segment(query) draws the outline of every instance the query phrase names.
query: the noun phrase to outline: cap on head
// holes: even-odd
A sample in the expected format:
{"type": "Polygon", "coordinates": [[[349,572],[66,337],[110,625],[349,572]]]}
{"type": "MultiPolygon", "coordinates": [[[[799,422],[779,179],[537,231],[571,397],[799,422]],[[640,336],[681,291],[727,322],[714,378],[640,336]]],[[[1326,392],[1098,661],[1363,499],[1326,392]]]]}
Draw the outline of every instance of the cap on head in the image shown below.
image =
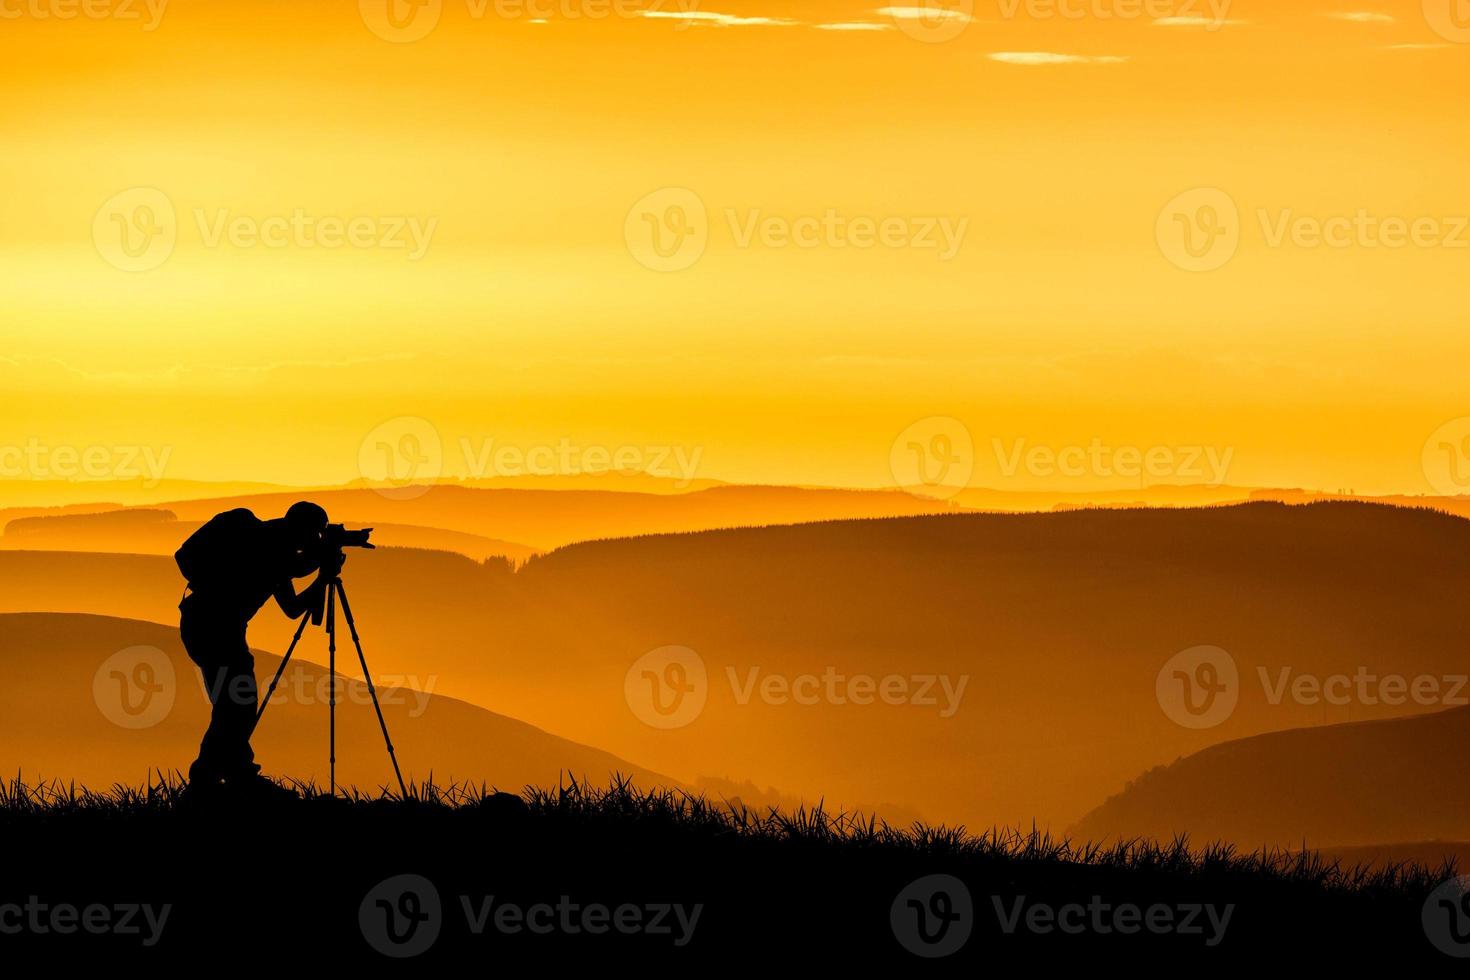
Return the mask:
{"type": "Polygon", "coordinates": [[[327,512],[317,504],[307,501],[301,501],[292,505],[286,513],[285,518],[288,526],[295,535],[317,535],[324,531],[328,522],[327,512]]]}

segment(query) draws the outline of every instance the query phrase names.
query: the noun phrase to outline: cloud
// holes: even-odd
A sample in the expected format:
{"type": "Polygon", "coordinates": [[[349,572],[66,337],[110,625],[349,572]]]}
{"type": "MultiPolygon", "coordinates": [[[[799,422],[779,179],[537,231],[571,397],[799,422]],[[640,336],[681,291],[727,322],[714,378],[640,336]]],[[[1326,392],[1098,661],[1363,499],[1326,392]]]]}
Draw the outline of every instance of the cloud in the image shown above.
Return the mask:
{"type": "Polygon", "coordinates": [[[1210,29],[1217,29],[1224,26],[1234,26],[1245,25],[1247,21],[1211,17],[1195,15],[1181,15],[1157,18],[1152,21],[1155,26],[1176,27],[1204,27],[1210,29]]]}
{"type": "Polygon", "coordinates": [[[1361,11],[1357,12],[1333,12],[1323,15],[1329,18],[1356,23],[1374,23],[1387,24],[1396,23],[1396,18],[1385,13],[1361,11]]]}
{"type": "Polygon", "coordinates": [[[898,20],[925,20],[930,21],[951,20],[970,22],[974,19],[968,12],[939,7],[911,6],[890,6],[876,9],[874,13],[898,20]]]}
{"type": "Polygon", "coordinates": [[[719,27],[740,26],[791,26],[800,23],[795,20],[757,16],[749,17],[706,11],[680,11],[640,10],[636,13],[642,17],[653,19],[668,19],[680,21],[689,24],[706,24],[719,27]]]}
{"type": "Polygon", "coordinates": [[[1129,59],[1121,56],[1088,56],[1046,52],[996,52],[988,54],[989,59],[1007,64],[1029,66],[1073,65],[1078,64],[1121,64],[1129,59]]]}
{"type": "Polygon", "coordinates": [[[1439,50],[1453,47],[1453,45],[1446,43],[1402,43],[1387,46],[1385,50],[1439,50]]]}
{"type": "Polygon", "coordinates": [[[840,22],[838,23],[820,23],[812,25],[817,29],[831,31],[884,31],[892,29],[893,25],[873,22],[840,22]]]}

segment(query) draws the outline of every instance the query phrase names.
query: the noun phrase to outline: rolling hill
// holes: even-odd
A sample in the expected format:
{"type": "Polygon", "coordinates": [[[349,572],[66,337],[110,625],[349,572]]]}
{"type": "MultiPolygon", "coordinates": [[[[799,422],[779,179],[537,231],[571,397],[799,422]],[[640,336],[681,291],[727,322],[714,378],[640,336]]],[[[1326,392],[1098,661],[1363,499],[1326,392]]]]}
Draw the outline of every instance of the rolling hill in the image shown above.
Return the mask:
{"type": "MultiPolygon", "coordinates": [[[[1167,839],[1186,830],[1194,840],[1229,840],[1246,847],[1341,847],[1393,842],[1460,841],[1470,839],[1470,785],[1463,777],[1461,762],[1470,751],[1470,708],[1461,707],[1426,715],[1275,732],[1220,744],[1145,773],[1082,819],[1071,831],[1080,837],[1097,840],[1144,836],[1167,839]]],[[[1436,851],[1440,857],[1460,850],[1456,844],[1423,844],[1392,849],[1419,861],[1436,851]]]]}
{"type": "MultiPolygon", "coordinates": [[[[209,707],[198,671],[184,653],[176,630],[132,620],[71,614],[0,614],[0,661],[9,682],[0,686],[0,771],[30,779],[58,779],[100,786],[146,780],[151,770],[187,770],[208,720],[209,707]]],[[[604,783],[616,771],[633,776],[641,785],[678,785],[675,781],[611,755],[448,697],[392,687],[374,665],[385,717],[406,779],[482,783],[515,792],[527,785],[556,785],[563,771],[604,783]]],[[[268,774],[326,783],[328,738],[326,669],[294,656],[254,739],[257,758],[268,774]]],[[[337,716],[338,782],[370,790],[396,783],[365,685],[350,681],[339,688],[337,716]]],[[[277,656],[256,652],[256,669],[263,690],[280,661],[277,656]]],[[[338,654],[356,657],[349,645],[338,654]]]]}

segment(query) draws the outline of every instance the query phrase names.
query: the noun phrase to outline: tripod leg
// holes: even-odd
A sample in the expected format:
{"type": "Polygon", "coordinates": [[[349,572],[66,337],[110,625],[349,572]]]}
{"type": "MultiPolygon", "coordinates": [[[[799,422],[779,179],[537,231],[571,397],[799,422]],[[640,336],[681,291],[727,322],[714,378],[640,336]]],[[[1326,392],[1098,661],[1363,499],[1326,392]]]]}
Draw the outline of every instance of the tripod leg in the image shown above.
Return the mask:
{"type": "Polygon", "coordinates": [[[329,586],[327,594],[326,617],[326,630],[329,642],[329,676],[328,681],[329,703],[329,772],[331,795],[335,797],[335,693],[336,677],[335,662],[336,644],[335,611],[334,605],[335,589],[329,586]]]}
{"type": "Polygon", "coordinates": [[[301,621],[286,651],[258,708],[257,714],[251,728],[251,736],[259,724],[262,717],[295,649],[299,642],[310,617],[309,613],[302,616],[301,621]]]}
{"type": "Polygon", "coordinates": [[[335,583],[335,590],[340,598],[341,607],[357,652],[363,676],[367,685],[399,786],[403,800],[408,798],[406,787],[389,734],[374,684],[366,662],[363,650],[344,588],[340,580],[335,583]]]}

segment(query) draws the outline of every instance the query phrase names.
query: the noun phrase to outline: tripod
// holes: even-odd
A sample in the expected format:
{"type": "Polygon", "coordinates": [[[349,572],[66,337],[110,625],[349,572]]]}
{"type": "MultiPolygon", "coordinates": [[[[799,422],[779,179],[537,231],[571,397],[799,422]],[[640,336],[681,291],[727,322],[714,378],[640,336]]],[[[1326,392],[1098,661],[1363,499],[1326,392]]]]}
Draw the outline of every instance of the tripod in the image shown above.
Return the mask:
{"type": "MultiPolygon", "coordinates": [[[[336,606],[339,601],[351,636],[402,795],[406,799],[408,795],[377,695],[365,658],[359,636],[343,584],[339,575],[327,581],[325,601],[325,631],[328,638],[329,658],[329,763],[331,794],[335,796],[335,758],[336,616],[336,606]]],[[[309,620],[322,618],[320,608],[304,614],[259,707],[252,730],[258,725],[301,637],[309,620]]]]}

